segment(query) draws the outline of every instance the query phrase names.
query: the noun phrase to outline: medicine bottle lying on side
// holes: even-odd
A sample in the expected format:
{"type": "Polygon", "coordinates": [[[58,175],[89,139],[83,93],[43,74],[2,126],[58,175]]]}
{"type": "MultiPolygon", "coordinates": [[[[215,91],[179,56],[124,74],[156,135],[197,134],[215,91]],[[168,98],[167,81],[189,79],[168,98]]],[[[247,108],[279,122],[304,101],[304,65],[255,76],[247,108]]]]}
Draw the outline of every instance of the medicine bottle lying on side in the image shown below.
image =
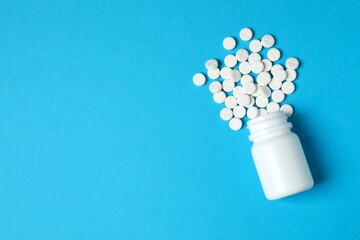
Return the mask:
{"type": "Polygon", "coordinates": [[[268,200],[275,200],[307,190],[313,187],[314,183],[301,143],[297,135],[291,131],[292,124],[287,121],[287,118],[283,111],[279,111],[264,115],[248,121],[247,126],[250,132],[249,139],[253,144],[251,151],[252,155],[261,183],[265,195],[268,200]]]}

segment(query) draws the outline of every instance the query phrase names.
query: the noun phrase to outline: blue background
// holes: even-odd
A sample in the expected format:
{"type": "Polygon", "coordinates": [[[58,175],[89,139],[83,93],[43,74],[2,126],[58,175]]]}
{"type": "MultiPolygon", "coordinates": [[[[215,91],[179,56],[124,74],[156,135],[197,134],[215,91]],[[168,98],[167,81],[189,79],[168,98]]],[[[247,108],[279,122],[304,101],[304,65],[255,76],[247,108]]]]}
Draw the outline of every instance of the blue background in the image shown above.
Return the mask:
{"type": "Polygon", "coordinates": [[[39,240],[78,239],[175,239],[233,240],[238,239],[360,239],[360,211],[359,110],[359,36],[359,1],[234,1],[203,0],[169,1],[124,0],[120,1],[10,1],[2,0],[0,10],[0,240],[35,239],[39,240]],[[205,71],[204,62],[209,58],[223,58],[227,53],[222,47],[222,40],[227,36],[237,37],[242,27],[251,27],[258,38],[267,33],[274,34],[284,57],[296,56],[302,61],[296,85],[297,91],[285,100],[295,106],[296,111],[291,119],[295,132],[301,137],[316,184],[310,191],[277,201],[266,201],[250,154],[247,128],[234,132],[218,117],[221,106],[214,103],[207,86],[199,88],[192,84],[193,73],[205,71]]]}

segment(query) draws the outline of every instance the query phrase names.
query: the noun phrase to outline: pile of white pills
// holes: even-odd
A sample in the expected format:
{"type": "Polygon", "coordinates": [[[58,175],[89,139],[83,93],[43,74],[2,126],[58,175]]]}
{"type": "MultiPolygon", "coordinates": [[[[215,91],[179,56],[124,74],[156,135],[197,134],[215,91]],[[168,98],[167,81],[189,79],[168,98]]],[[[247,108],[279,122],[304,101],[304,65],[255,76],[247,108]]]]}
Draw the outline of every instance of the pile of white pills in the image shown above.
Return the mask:
{"type": "Polygon", "coordinates": [[[285,100],[286,95],[292,94],[295,90],[295,86],[293,82],[297,76],[296,70],[299,66],[299,60],[294,57],[288,58],[285,62],[285,67],[276,61],[281,59],[281,54],[280,50],[274,47],[276,41],[272,35],[268,34],[264,35],[261,39],[253,39],[253,31],[248,28],[243,28],[239,33],[240,39],[245,42],[250,41],[248,49],[244,48],[240,48],[235,53],[237,42],[235,38],[231,37],[226,37],[223,41],[223,47],[229,51],[235,51],[225,56],[224,61],[225,66],[221,67],[218,59],[210,59],[205,62],[205,66],[207,70],[207,78],[203,73],[196,73],[193,78],[193,81],[196,86],[203,86],[208,78],[213,80],[208,87],[213,96],[213,100],[219,104],[225,103],[225,107],[220,112],[221,119],[228,121],[231,129],[236,131],[242,128],[242,118],[246,117],[250,120],[262,115],[281,110],[288,116],[292,116],[293,110],[292,105],[286,104],[279,105],[285,100]],[[264,58],[260,53],[265,50],[267,50],[264,58]]]}

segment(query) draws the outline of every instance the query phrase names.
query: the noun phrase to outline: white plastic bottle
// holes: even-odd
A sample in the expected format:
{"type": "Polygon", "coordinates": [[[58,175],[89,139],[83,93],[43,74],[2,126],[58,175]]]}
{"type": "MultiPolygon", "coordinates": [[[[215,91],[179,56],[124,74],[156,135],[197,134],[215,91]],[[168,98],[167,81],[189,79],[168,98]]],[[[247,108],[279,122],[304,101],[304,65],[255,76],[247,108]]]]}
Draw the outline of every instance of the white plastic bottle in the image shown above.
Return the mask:
{"type": "Polygon", "coordinates": [[[287,118],[283,112],[279,111],[258,117],[249,121],[248,126],[250,133],[249,139],[254,142],[251,151],[262,186],[264,192],[267,199],[274,200],[298,193],[312,188],[314,184],[301,144],[297,135],[291,131],[292,124],[287,122],[287,118]]]}

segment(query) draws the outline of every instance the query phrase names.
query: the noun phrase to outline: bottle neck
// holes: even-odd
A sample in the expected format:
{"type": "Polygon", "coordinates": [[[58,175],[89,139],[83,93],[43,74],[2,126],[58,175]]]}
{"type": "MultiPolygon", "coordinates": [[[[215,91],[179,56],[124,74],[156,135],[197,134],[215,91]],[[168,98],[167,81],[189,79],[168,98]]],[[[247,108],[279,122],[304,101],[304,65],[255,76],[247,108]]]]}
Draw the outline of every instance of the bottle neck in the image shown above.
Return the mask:
{"type": "Polygon", "coordinates": [[[287,123],[287,118],[283,111],[279,111],[278,112],[274,112],[269,114],[258,117],[249,121],[248,120],[247,127],[250,131],[249,140],[252,141],[256,141],[259,139],[274,133],[282,131],[287,131],[291,129],[292,128],[292,124],[288,122],[287,123]]]}

